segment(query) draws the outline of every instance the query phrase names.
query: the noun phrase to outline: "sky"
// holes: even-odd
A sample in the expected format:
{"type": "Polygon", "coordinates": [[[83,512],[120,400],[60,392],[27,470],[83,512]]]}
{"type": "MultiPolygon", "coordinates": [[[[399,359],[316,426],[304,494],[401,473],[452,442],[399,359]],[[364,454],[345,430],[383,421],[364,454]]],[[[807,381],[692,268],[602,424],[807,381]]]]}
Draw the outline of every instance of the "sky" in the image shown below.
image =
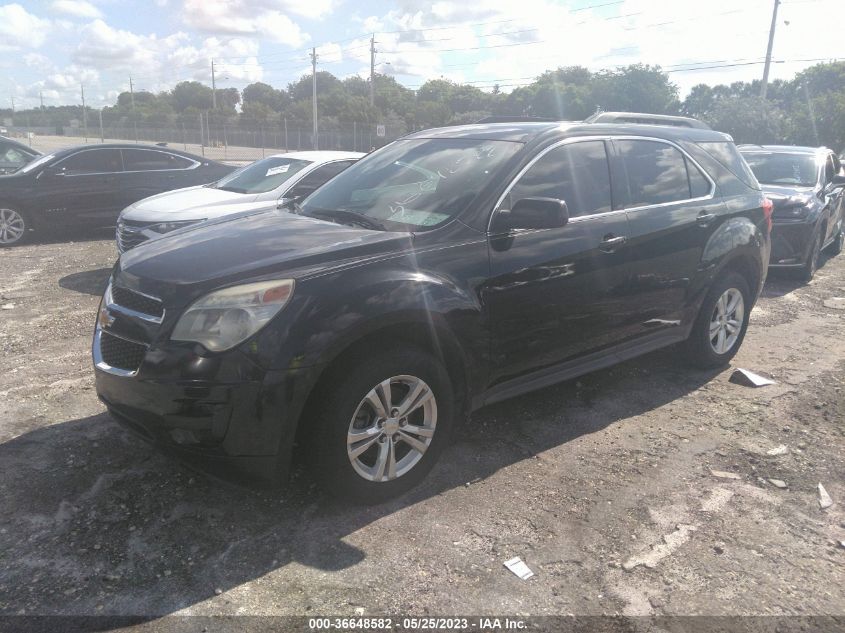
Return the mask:
{"type": "MultiPolygon", "coordinates": [[[[375,33],[377,72],[391,75],[411,89],[434,77],[469,83],[489,91],[497,83],[504,92],[528,83],[544,70],[578,64],[596,70],[638,63],[661,65],[684,95],[697,83],[717,84],[761,78],[774,0],[333,0],[21,0],[5,4],[0,0],[0,107],[38,107],[41,96],[45,105],[80,104],[83,84],[87,104],[96,107],[113,104],[118,93],[129,89],[130,76],[135,90],[161,91],[187,79],[210,84],[213,59],[218,87],[242,87],[259,80],[280,88],[310,72],[310,50],[316,46],[319,68],[340,77],[369,75],[369,37],[375,33]]],[[[845,0],[782,0],[779,6],[771,78],[788,78],[817,62],[845,58],[845,0]]]]}

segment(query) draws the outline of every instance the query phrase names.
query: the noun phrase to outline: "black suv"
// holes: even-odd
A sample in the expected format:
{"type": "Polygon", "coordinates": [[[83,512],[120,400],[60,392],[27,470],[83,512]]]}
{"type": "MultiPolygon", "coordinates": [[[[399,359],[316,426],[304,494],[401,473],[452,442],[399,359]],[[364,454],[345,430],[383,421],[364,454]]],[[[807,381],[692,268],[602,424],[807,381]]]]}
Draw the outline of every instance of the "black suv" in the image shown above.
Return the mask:
{"type": "Polygon", "coordinates": [[[728,136],[714,131],[678,127],[569,123],[505,123],[429,130],[410,135],[369,155],[289,210],[272,208],[181,230],[122,255],[115,266],[99,312],[93,342],[97,392],[115,418],[152,440],[207,463],[223,459],[255,474],[282,478],[296,443],[306,450],[318,476],[333,492],[362,501],[378,501],[407,490],[426,475],[446,444],[455,421],[477,408],[683,341],[690,361],[709,367],[725,364],[739,348],[768,267],[771,206],[728,136]]]}
{"type": "Polygon", "coordinates": [[[739,149],[773,204],[773,218],[771,266],[797,268],[808,282],[815,275],[821,251],[829,247],[833,254],[839,254],[845,244],[845,178],[839,158],[830,149],[808,147],[743,145],[739,149]]]}

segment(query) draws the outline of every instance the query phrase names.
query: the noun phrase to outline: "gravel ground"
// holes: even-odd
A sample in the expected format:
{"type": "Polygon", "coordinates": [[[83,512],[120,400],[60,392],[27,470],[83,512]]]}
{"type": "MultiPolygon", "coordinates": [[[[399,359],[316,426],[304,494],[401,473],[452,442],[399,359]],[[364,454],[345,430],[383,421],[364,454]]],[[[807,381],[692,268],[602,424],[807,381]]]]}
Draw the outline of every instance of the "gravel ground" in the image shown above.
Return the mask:
{"type": "Polygon", "coordinates": [[[163,456],[113,423],[94,393],[89,347],[96,306],[116,253],[107,232],[85,241],[41,243],[0,251],[0,508],[0,614],[249,615],[500,614],[845,615],[845,256],[827,260],[809,286],[782,274],[772,276],[753,315],[747,339],[733,364],[770,375],[778,384],[756,390],[727,382],[731,371],[700,372],[686,369],[676,350],[667,350],[475,412],[423,486],[403,498],[378,507],[349,507],[327,498],[299,471],[284,491],[244,489],[200,475],[163,456]],[[521,556],[537,575],[524,582],[502,566],[512,556],[521,556]],[[817,487],[821,481],[835,503],[822,511],[817,487]]]}

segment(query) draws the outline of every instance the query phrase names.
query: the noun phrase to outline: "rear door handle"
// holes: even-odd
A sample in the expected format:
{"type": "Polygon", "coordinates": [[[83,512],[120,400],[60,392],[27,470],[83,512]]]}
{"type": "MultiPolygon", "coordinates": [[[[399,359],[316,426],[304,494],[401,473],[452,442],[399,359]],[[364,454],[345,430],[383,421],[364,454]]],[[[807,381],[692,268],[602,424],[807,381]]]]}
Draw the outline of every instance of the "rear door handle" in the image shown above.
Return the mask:
{"type": "Polygon", "coordinates": [[[604,237],[598,248],[604,252],[611,253],[628,241],[626,236],[613,236],[612,234],[604,237]]]}
{"type": "Polygon", "coordinates": [[[701,212],[697,217],[696,221],[698,225],[702,227],[706,227],[710,225],[716,218],[716,214],[708,213],[701,212]]]}

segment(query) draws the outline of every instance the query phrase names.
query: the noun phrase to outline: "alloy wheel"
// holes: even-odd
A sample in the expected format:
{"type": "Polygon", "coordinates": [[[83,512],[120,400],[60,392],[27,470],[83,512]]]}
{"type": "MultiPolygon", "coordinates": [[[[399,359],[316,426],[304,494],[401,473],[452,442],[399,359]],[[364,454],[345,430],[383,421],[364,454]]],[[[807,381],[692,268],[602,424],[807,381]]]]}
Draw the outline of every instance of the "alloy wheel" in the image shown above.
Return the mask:
{"type": "Polygon", "coordinates": [[[722,355],[731,350],[738,340],[741,333],[744,320],[744,301],[742,293],[737,288],[729,288],[718,299],[713,310],[709,326],[709,335],[710,345],[717,354],[722,355]]]}
{"type": "Polygon", "coordinates": [[[0,208],[0,243],[10,245],[19,241],[23,236],[26,230],[26,225],[22,216],[16,210],[5,208],[0,208]]]}
{"type": "Polygon", "coordinates": [[[382,381],[371,389],[358,405],[348,427],[347,440],[347,454],[354,469],[361,477],[370,481],[381,482],[393,480],[405,474],[417,465],[430,446],[435,432],[437,417],[436,397],[427,383],[418,377],[407,375],[398,375],[382,381]]]}

